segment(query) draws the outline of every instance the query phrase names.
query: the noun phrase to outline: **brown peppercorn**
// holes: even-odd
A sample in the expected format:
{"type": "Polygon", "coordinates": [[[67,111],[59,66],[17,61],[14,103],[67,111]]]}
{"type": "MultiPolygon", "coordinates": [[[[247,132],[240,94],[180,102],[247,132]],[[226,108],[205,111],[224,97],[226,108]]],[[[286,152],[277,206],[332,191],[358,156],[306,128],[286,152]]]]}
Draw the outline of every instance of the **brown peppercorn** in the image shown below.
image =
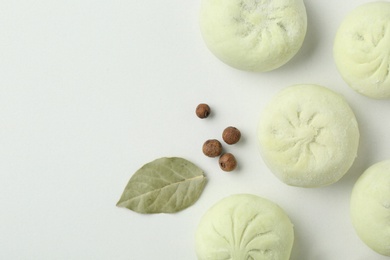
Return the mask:
{"type": "Polygon", "coordinates": [[[219,158],[219,162],[220,168],[224,171],[225,171],[229,172],[234,170],[237,166],[237,162],[233,154],[229,153],[225,153],[219,158]]]}
{"type": "Polygon", "coordinates": [[[207,140],[203,145],[202,149],[204,154],[209,157],[216,157],[222,154],[222,146],[220,142],[218,140],[214,139],[209,139],[211,140],[207,140]]]}
{"type": "Polygon", "coordinates": [[[208,117],[210,114],[211,110],[209,106],[206,104],[203,103],[199,104],[196,108],[196,114],[199,118],[203,119],[208,117]]]}
{"type": "Polygon", "coordinates": [[[240,131],[237,128],[230,126],[223,131],[222,136],[223,140],[228,144],[231,145],[236,143],[240,140],[241,136],[241,135],[240,131]]]}

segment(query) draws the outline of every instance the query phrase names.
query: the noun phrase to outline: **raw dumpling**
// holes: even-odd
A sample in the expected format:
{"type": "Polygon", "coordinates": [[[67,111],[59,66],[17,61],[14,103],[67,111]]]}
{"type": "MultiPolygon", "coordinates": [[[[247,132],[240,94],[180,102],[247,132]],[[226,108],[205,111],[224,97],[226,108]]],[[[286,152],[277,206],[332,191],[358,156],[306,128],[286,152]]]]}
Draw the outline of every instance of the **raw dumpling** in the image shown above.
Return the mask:
{"type": "Polygon", "coordinates": [[[340,73],[343,78],[350,87],[359,93],[372,98],[379,99],[390,98],[390,77],[389,73],[390,69],[390,2],[372,2],[360,6],[353,10],[343,21],[336,35],[334,45],[334,56],[335,62],[340,73]]]}
{"type": "Polygon", "coordinates": [[[290,220],[283,210],[276,204],[266,199],[254,195],[246,194],[236,194],[223,199],[210,208],[202,218],[196,232],[196,252],[199,260],[224,260],[228,259],[235,260],[288,260],[292,249],[294,238],[293,226],[290,220]]]}
{"type": "Polygon", "coordinates": [[[362,241],[375,251],[386,256],[390,256],[390,160],[377,163],[370,167],[360,176],[353,189],[351,197],[351,216],[353,225],[358,235],[362,241]]]}
{"type": "Polygon", "coordinates": [[[227,64],[238,69],[253,71],[269,71],[277,68],[288,62],[298,51],[301,47],[305,37],[307,26],[307,18],[306,11],[303,0],[202,0],[200,16],[200,24],[202,35],[208,47],[214,55],[227,64]]]}
{"type": "Polygon", "coordinates": [[[348,170],[353,163],[357,155],[359,140],[359,134],[358,125],[354,114],[344,97],[327,88],[316,85],[294,85],[283,90],[273,98],[264,110],[260,119],[258,130],[258,138],[262,157],[265,163],[278,178],[289,185],[303,187],[317,187],[331,184],[339,180],[348,170]]]}

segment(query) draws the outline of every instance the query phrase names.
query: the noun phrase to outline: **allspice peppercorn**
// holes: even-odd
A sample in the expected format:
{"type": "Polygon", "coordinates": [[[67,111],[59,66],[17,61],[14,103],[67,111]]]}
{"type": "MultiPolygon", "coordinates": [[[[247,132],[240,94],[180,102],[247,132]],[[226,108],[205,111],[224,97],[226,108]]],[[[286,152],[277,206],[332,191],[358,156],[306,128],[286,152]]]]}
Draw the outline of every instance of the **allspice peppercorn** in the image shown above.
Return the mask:
{"type": "Polygon", "coordinates": [[[225,142],[230,145],[237,143],[240,139],[241,138],[241,134],[239,130],[236,128],[232,126],[226,127],[222,134],[222,137],[225,142]]]}
{"type": "Polygon", "coordinates": [[[196,108],[196,114],[199,118],[203,119],[208,117],[210,114],[211,110],[209,106],[206,104],[203,103],[199,104],[196,108]]]}
{"type": "Polygon", "coordinates": [[[208,139],[203,145],[202,150],[205,155],[209,157],[216,157],[221,155],[222,153],[222,145],[218,140],[214,139],[208,139]]]}
{"type": "Polygon", "coordinates": [[[233,154],[229,153],[226,153],[220,156],[219,161],[220,168],[224,171],[225,171],[229,172],[234,170],[237,166],[237,162],[233,154]]]}

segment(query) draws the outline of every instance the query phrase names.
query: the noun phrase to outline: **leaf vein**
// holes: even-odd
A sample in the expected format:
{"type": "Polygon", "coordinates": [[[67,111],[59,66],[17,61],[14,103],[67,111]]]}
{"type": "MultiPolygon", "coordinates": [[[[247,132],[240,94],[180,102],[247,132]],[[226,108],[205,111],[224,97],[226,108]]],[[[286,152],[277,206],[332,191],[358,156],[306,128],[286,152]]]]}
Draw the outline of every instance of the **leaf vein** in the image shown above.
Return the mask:
{"type": "Polygon", "coordinates": [[[138,195],[133,197],[129,197],[129,198],[123,201],[124,202],[125,202],[136,199],[142,196],[147,196],[156,191],[164,189],[170,186],[179,185],[186,182],[190,182],[197,179],[202,179],[206,176],[202,175],[200,175],[188,179],[177,181],[178,182],[168,183],[168,184],[157,189],[151,190],[145,193],[142,193],[138,195]]]}

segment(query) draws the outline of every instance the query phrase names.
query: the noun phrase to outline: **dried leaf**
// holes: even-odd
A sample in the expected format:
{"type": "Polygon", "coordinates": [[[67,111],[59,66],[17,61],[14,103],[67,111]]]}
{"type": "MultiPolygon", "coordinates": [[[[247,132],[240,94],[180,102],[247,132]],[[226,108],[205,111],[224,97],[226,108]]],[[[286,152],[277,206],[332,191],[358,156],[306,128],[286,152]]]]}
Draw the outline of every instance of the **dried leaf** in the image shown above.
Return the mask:
{"type": "Polygon", "coordinates": [[[132,176],[124,190],[123,194],[117,204],[117,206],[127,208],[136,212],[148,214],[155,213],[174,213],[182,210],[194,204],[199,197],[203,190],[206,182],[206,177],[201,169],[191,162],[182,158],[177,157],[167,158],[164,157],[153,161],[144,165],[132,176]]]}

